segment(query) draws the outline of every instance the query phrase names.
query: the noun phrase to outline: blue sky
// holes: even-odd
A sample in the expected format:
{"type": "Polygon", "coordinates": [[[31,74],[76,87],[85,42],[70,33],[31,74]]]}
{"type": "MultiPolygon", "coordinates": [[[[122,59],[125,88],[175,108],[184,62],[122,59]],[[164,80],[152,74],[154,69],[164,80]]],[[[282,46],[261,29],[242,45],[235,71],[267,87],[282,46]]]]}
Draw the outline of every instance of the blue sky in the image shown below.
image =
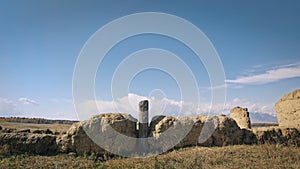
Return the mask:
{"type": "MultiPolygon", "coordinates": [[[[246,106],[250,111],[275,115],[273,105],[285,94],[299,88],[300,78],[300,3],[296,1],[279,1],[275,0],[257,1],[241,1],[235,0],[221,1],[132,1],[22,1],[0,1],[0,72],[1,76],[0,91],[0,116],[17,116],[76,119],[77,117],[72,101],[72,81],[76,60],[85,43],[95,32],[106,24],[120,17],[140,12],[160,12],[175,15],[189,21],[200,29],[209,39],[218,53],[223,65],[226,78],[227,88],[226,103],[224,113],[235,106],[246,106]]],[[[180,42],[165,36],[145,34],[129,38],[116,45],[105,57],[99,68],[95,81],[97,102],[100,108],[99,112],[113,111],[113,100],[111,96],[111,80],[113,73],[124,58],[134,52],[147,48],[159,48],[170,51],[178,56],[185,62],[195,75],[199,88],[202,113],[208,109],[211,96],[209,77],[203,65],[189,48],[180,42]]],[[[136,102],[140,99],[150,97],[156,93],[163,94],[166,99],[156,105],[164,107],[172,114],[180,108],[180,88],[168,74],[155,70],[140,72],[132,81],[129,86],[128,95],[123,98],[118,98],[117,102],[123,105],[122,99],[128,98],[132,102],[136,102]]],[[[192,103],[186,103],[186,107],[191,107],[192,103]]],[[[197,115],[197,109],[190,109],[195,111],[197,115]]],[[[98,110],[88,110],[94,112],[98,110]]]]}

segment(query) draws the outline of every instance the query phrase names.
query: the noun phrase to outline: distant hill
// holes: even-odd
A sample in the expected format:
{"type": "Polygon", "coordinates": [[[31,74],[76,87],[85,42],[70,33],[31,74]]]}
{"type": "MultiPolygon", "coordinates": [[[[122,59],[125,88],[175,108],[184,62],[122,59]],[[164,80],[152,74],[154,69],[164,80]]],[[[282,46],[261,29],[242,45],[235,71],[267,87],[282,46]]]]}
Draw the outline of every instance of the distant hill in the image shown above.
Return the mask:
{"type": "Polygon", "coordinates": [[[74,124],[72,123],[77,122],[79,121],[65,120],[53,120],[41,118],[33,118],[17,117],[0,117],[0,123],[1,121],[3,122],[7,122],[22,123],[26,123],[43,124],[74,124]]]}
{"type": "Polygon", "coordinates": [[[257,113],[249,112],[249,116],[250,116],[251,123],[276,123],[277,125],[278,121],[276,116],[275,116],[263,113],[257,113]]]}

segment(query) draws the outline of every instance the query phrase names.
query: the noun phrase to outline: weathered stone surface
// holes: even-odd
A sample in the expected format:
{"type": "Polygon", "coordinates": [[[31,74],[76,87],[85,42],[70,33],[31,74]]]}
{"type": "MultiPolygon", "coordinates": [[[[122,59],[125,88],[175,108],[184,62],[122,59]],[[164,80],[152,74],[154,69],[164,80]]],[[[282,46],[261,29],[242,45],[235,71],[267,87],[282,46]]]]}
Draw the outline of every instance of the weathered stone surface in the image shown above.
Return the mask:
{"type": "MultiPolygon", "coordinates": [[[[155,127],[152,127],[152,131],[150,135],[150,137],[154,137],[149,141],[150,148],[157,151],[162,152],[164,152],[172,148],[180,143],[183,138],[188,134],[190,130],[193,126],[193,119],[190,117],[176,117],[168,116],[166,117],[165,117],[156,124],[155,127]]],[[[183,146],[187,144],[191,144],[186,141],[181,144],[183,146]]]]}
{"type": "Polygon", "coordinates": [[[47,130],[35,130],[31,133],[38,134],[53,134],[53,132],[49,129],[45,129],[47,130]]]}
{"type": "Polygon", "coordinates": [[[294,128],[288,128],[276,127],[274,128],[257,128],[252,130],[253,132],[256,135],[258,142],[256,143],[261,144],[266,144],[264,143],[272,144],[291,145],[300,147],[300,132],[298,129],[294,128]]]}
{"type": "Polygon", "coordinates": [[[0,132],[0,145],[6,147],[6,150],[5,150],[7,154],[13,154],[26,153],[33,154],[48,155],[52,155],[58,153],[59,149],[56,143],[56,136],[52,135],[44,134],[32,134],[28,132],[21,132],[14,130],[9,131],[11,132],[0,132]]]}
{"type": "Polygon", "coordinates": [[[296,90],[283,96],[275,105],[275,109],[277,113],[278,123],[279,121],[279,126],[286,127],[293,127],[300,128],[300,89],[299,89],[297,90],[296,90]]]}
{"type": "Polygon", "coordinates": [[[148,136],[153,137],[153,131],[155,131],[155,128],[158,123],[167,116],[162,115],[158,115],[153,117],[152,117],[149,128],[148,132],[148,136]]]}
{"type": "Polygon", "coordinates": [[[235,120],[239,127],[243,129],[250,129],[251,127],[250,119],[249,117],[249,113],[247,108],[236,107],[230,110],[230,117],[235,120]]]}
{"type": "Polygon", "coordinates": [[[166,150],[170,144],[175,144],[178,148],[182,147],[199,145],[206,146],[220,146],[240,144],[252,144],[257,142],[255,135],[251,131],[244,129],[240,129],[237,124],[233,119],[223,115],[219,116],[211,117],[204,116],[188,117],[181,117],[177,118],[173,117],[165,117],[154,126],[156,127],[152,127],[152,136],[159,140],[160,145],[156,146],[162,146],[166,150]],[[176,139],[182,136],[182,132],[186,133],[182,140],[176,139]]]}
{"type": "Polygon", "coordinates": [[[88,120],[81,122],[73,124],[66,134],[57,140],[63,152],[76,152],[77,154],[92,153],[98,154],[100,155],[108,153],[105,149],[113,149],[113,151],[130,151],[134,149],[137,143],[133,142],[124,142],[124,136],[127,138],[136,138],[137,134],[136,126],[137,120],[130,115],[126,114],[116,114],[111,113],[107,114],[103,114],[97,115],[88,120]]]}
{"type": "Polygon", "coordinates": [[[224,115],[222,115],[215,117],[214,122],[214,123],[218,123],[213,125],[217,127],[215,127],[215,130],[210,138],[205,142],[201,145],[210,146],[225,146],[229,145],[246,144],[252,144],[256,142],[256,138],[253,133],[252,133],[248,130],[244,129],[240,129],[235,120],[224,115]]]}

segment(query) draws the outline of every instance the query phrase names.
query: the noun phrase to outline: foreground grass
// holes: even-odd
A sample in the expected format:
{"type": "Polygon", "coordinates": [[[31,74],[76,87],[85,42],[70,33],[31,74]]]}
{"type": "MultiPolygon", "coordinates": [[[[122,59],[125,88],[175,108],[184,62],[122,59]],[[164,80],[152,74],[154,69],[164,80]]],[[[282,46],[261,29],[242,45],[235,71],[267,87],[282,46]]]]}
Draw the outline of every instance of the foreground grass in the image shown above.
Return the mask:
{"type": "Polygon", "coordinates": [[[0,157],[0,168],[300,168],[300,147],[287,147],[272,145],[259,145],[252,146],[240,145],[238,146],[216,147],[209,148],[205,147],[198,147],[176,150],[166,154],[143,158],[116,158],[102,162],[99,160],[95,160],[95,156],[76,156],[73,154],[63,154],[55,156],[35,156],[21,155],[5,157],[0,157]]]}

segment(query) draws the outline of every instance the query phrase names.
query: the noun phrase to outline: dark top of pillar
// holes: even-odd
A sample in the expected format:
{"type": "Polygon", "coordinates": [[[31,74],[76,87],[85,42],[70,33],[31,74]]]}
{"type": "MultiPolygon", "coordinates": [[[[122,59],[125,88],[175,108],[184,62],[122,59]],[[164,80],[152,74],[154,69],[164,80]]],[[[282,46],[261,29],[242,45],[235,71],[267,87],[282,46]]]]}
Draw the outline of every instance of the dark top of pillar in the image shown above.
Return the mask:
{"type": "Polygon", "coordinates": [[[144,111],[148,111],[148,100],[143,100],[139,102],[139,110],[143,112],[144,111]]]}

